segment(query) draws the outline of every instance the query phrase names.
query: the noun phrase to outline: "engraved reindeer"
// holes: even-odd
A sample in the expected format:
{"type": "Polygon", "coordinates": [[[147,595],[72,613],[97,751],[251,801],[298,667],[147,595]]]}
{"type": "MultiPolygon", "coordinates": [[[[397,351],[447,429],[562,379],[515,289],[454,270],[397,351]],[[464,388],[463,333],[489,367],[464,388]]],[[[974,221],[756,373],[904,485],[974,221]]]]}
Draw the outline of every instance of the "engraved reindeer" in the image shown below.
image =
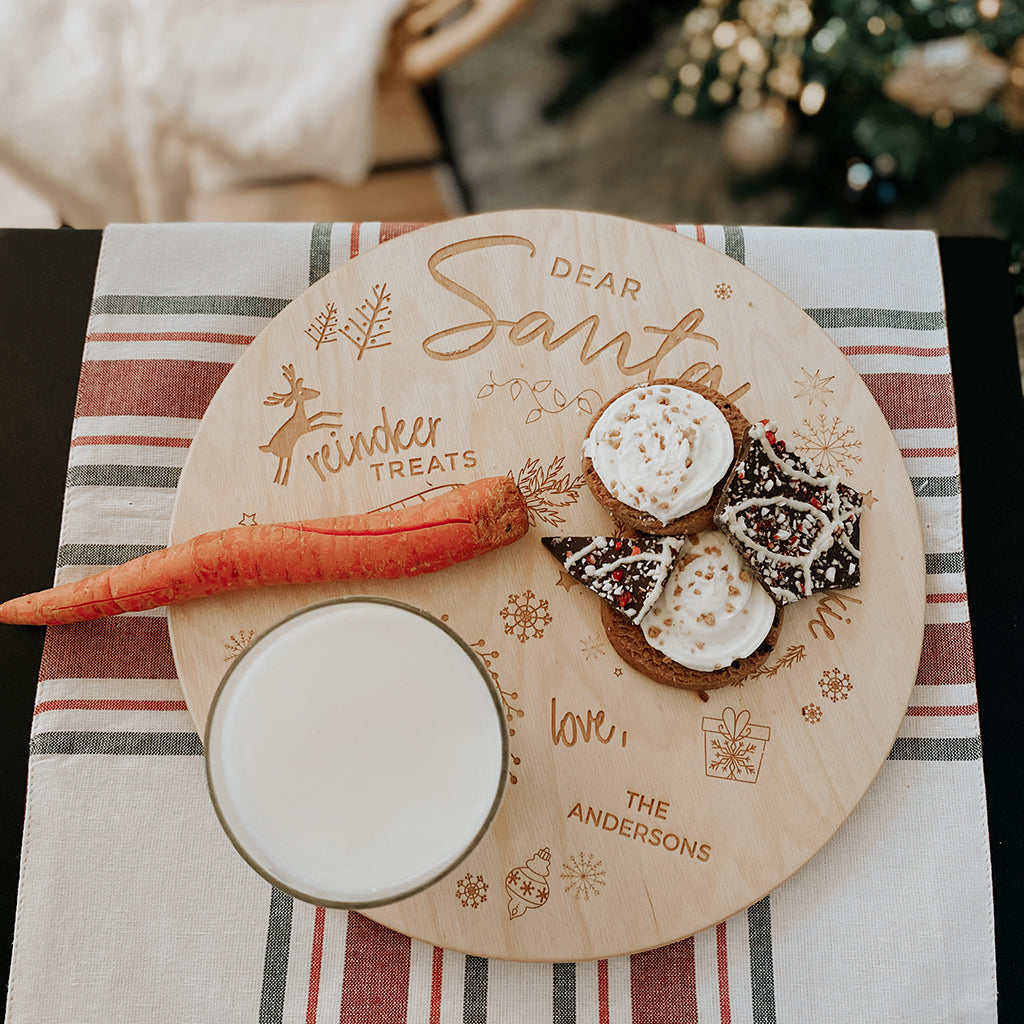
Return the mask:
{"type": "Polygon", "coordinates": [[[304,379],[296,376],[294,365],[282,366],[282,372],[291,389],[287,392],[273,393],[264,400],[264,406],[282,405],[286,408],[294,404],[294,409],[286,422],[277,430],[266,444],[259,446],[260,450],[278,456],[278,464],[274,482],[287,486],[294,446],[300,438],[316,429],[342,426],[341,422],[321,422],[323,416],[340,417],[340,412],[322,411],[307,415],[305,408],[307,402],[320,396],[320,391],[303,386],[304,379]]]}

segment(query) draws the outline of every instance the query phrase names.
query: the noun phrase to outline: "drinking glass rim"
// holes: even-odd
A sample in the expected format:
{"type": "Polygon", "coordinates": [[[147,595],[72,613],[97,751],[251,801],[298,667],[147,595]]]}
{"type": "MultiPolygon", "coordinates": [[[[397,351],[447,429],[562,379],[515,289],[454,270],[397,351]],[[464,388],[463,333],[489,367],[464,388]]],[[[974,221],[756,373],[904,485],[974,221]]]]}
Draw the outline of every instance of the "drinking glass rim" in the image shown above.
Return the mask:
{"type": "Polygon", "coordinates": [[[396,599],[375,595],[346,595],[319,601],[290,612],[256,635],[233,660],[221,679],[212,697],[204,730],[203,752],[207,789],[217,817],[223,830],[245,862],[267,881],[285,893],[304,902],[333,909],[358,910],[388,905],[421,893],[442,879],[462,863],[478,845],[491,826],[501,806],[508,783],[510,740],[502,699],[495,680],[479,655],[463,638],[442,620],[421,608],[396,599]],[[211,735],[216,711],[230,678],[244,658],[271,634],[295,619],[324,608],[344,604],[381,604],[418,616],[441,630],[460,647],[477,669],[491,697],[498,721],[501,740],[500,769],[497,786],[489,810],[477,831],[459,855],[450,863],[429,878],[402,892],[368,900],[328,900],[313,896],[285,882],[256,860],[238,838],[227,820],[216,792],[210,766],[211,735]]]}

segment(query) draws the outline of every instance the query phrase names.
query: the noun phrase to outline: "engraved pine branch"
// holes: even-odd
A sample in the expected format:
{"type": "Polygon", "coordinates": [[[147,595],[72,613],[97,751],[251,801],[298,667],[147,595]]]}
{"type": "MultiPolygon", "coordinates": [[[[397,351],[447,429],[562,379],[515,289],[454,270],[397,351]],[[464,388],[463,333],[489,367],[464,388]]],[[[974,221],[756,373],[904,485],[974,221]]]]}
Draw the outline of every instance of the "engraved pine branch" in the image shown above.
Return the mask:
{"type": "Polygon", "coordinates": [[[336,341],[338,326],[337,307],[335,303],[329,302],[321,312],[307,328],[305,332],[315,343],[317,350],[322,344],[336,341]]]}
{"type": "Polygon", "coordinates": [[[387,284],[374,285],[371,294],[353,312],[341,329],[342,333],[358,350],[357,360],[361,359],[365,351],[388,346],[392,342],[379,340],[390,333],[390,328],[384,326],[391,321],[390,295],[387,284]]]}
{"type": "Polygon", "coordinates": [[[565,456],[555,456],[546,468],[542,466],[539,459],[529,459],[516,477],[516,482],[526,501],[530,525],[535,526],[540,522],[557,527],[565,521],[559,510],[575,503],[578,499],[579,492],[584,483],[583,477],[564,470],[565,456]]]}
{"type": "MultiPolygon", "coordinates": [[[[746,677],[750,679],[762,677],[773,677],[778,674],[780,670],[792,667],[805,657],[805,647],[801,644],[791,646],[770,667],[766,663],[746,677]]],[[[741,680],[737,685],[743,685],[741,680]]]]}

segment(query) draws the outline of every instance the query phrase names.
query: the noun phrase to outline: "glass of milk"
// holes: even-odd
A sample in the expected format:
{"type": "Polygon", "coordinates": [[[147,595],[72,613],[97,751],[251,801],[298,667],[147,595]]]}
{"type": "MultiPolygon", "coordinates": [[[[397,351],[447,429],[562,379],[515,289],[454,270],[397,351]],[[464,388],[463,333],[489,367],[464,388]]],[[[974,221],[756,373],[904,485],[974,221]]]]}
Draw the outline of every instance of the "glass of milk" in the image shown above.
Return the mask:
{"type": "Polygon", "coordinates": [[[313,904],[347,908],[373,907],[407,897],[432,884],[463,860],[485,834],[500,805],[508,775],[508,732],[502,701],[493,680],[480,658],[447,625],[410,605],[375,597],[351,597],[315,604],[279,622],[249,645],[233,662],[213,699],[205,736],[208,784],[217,813],[231,841],[252,867],[279,888],[313,904]]]}

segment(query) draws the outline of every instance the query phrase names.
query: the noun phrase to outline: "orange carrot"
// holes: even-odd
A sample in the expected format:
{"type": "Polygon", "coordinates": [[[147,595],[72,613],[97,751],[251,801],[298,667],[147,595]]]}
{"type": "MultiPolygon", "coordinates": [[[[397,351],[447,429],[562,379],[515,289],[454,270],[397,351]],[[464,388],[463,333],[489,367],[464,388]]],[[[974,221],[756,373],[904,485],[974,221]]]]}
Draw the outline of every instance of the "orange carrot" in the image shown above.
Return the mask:
{"type": "Polygon", "coordinates": [[[391,579],[433,572],[513,542],[525,534],[529,523],[525,501],[511,477],[481,479],[413,507],[312,521],[302,521],[262,526],[240,526],[202,534],[188,541],[132,560],[79,581],[13,599],[0,606],[0,623],[41,625],[81,621],[129,611],[137,611],[244,587],[360,579],[391,579]]]}

